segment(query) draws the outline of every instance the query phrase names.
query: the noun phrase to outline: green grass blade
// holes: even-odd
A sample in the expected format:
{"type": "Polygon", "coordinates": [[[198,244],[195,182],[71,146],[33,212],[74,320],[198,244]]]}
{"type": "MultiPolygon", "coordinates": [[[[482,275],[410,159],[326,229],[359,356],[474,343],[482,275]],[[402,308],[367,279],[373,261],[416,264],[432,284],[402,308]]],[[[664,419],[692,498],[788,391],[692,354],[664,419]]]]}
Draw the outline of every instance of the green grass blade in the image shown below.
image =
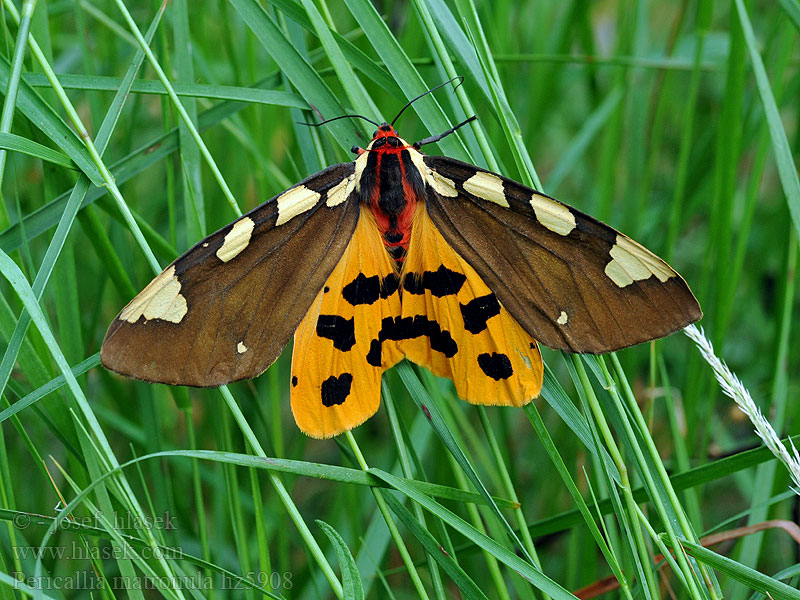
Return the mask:
{"type": "Polygon", "coordinates": [[[365,596],[362,582],[353,557],[343,538],[333,527],[321,520],[317,520],[316,522],[328,537],[335,547],[342,575],[342,586],[345,597],[349,599],[362,600],[365,596]]]}
{"type": "Polygon", "coordinates": [[[71,169],[76,169],[75,165],[69,157],[62,153],[54,150],[43,145],[23,137],[9,133],[0,133],[0,148],[6,150],[16,151],[51,163],[71,169]]]}
{"type": "MultiPolygon", "coordinates": [[[[36,91],[29,87],[23,79],[20,83],[16,106],[23,115],[40,129],[56,146],[60,148],[83,173],[97,186],[103,186],[103,179],[87,150],[74,132],[55,112],[36,91]]],[[[0,85],[7,88],[10,78],[10,66],[6,59],[0,56],[0,85]]]]}
{"type": "Polygon", "coordinates": [[[389,507],[414,536],[423,546],[427,552],[451,578],[465,598],[479,600],[488,598],[452,557],[448,554],[444,548],[396,498],[391,495],[386,495],[386,501],[389,507]]]}
{"type": "Polygon", "coordinates": [[[420,493],[412,487],[405,484],[403,480],[373,467],[370,472],[421,505],[427,510],[444,521],[451,527],[481,547],[488,551],[499,560],[511,568],[536,587],[551,597],[557,599],[574,599],[575,597],[559,585],[543,574],[529,563],[521,559],[515,554],[499,544],[491,538],[481,533],[446,508],[420,493]]]}
{"type": "Polygon", "coordinates": [[[719,571],[726,573],[735,579],[745,584],[752,589],[763,593],[776,600],[800,600],[800,591],[781,582],[722,555],[716,553],[696,543],[683,541],[681,545],[683,550],[701,562],[719,571]]]}
{"type": "Polygon", "coordinates": [[[735,0],[735,6],[744,35],[749,53],[758,91],[768,124],[779,175],[791,217],[796,230],[800,235],[800,177],[792,155],[788,140],[769,81],[763,62],[760,55],[752,26],[743,0],[735,0]]]}
{"type": "MultiPolygon", "coordinates": [[[[259,41],[280,67],[283,72],[306,100],[324,119],[344,114],[341,105],[329,88],[279,29],[270,15],[254,0],[231,0],[232,4],[259,41]]],[[[353,125],[343,119],[330,124],[326,131],[330,132],[342,148],[348,150],[359,141],[354,132],[353,125]]]]}

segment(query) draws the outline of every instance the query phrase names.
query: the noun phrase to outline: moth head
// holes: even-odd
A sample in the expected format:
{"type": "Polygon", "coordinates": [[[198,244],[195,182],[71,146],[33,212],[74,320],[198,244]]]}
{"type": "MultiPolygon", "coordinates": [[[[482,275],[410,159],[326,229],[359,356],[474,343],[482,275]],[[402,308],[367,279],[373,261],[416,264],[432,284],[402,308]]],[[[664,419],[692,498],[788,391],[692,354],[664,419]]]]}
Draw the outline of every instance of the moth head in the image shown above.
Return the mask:
{"type": "Polygon", "coordinates": [[[366,150],[388,150],[405,148],[409,146],[407,142],[398,136],[397,132],[391,124],[384,122],[372,133],[372,140],[366,150]]]}

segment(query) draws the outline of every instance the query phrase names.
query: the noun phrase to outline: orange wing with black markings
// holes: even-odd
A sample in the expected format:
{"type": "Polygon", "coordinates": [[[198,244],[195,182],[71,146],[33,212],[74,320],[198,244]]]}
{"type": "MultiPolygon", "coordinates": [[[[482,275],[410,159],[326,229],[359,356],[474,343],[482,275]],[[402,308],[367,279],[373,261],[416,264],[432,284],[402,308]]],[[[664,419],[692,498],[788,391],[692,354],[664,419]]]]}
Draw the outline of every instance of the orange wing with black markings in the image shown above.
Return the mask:
{"type": "Polygon", "coordinates": [[[383,321],[400,314],[399,278],[396,267],[386,251],[371,213],[363,208],[354,234],[339,262],[312,303],[295,334],[292,362],[291,397],[292,410],[297,424],[306,434],[319,438],[331,437],[359,425],[375,413],[379,405],[382,372],[403,358],[395,344],[386,344],[379,359],[370,354],[373,339],[377,339],[383,321]]]}
{"type": "Polygon", "coordinates": [[[472,267],[453,250],[431,221],[424,203],[417,206],[411,239],[403,267],[402,316],[405,321],[423,323],[428,335],[409,337],[399,342],[400,348],[409,359],[428,368],[436,374],[453,380],[459,397],[473,404],[519,406],[526,404],[538,395],[542,386],[543,366],[537,343],[511,316],[472,267]]]}

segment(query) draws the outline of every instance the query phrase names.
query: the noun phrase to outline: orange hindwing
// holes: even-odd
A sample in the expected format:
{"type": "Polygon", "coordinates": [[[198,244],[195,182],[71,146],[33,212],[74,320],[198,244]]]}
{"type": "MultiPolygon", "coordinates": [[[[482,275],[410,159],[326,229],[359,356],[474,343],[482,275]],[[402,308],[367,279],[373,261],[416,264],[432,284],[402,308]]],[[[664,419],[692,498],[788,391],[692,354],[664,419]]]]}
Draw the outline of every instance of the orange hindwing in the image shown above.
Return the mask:
{"type": "Polygon", "coordinates": [[[385,348],[380,361],[368,361],[372,341],[378,338],[383,320],[400,314],[400,296],[398,292],[398,274],[386,250],[369,209],[362,208],[355,232],[341,259],[318,294],[296,332],[292,359],[291,406],[297,424],[306,434],[319,438],[331,437],[359,425],[378,410],[382,372],[403,358],[393,344],[385,348]]]}
{"type": "Polygon", "coordinates": [[[543,366],[537,343],[511,316],[471,266],[462,259],[444,239],[429,217],[424,203],[418,203],[409,249],[405,260],[402,293],[402,314],[405,319],[425,320],[429,333],[427,338],[415,337],[401,342],[400,347],[409,360],[428,368],[436,374],[453,380],[459,397],[473,404],[522,406],[538,395],[542,386],[543,366]]]}

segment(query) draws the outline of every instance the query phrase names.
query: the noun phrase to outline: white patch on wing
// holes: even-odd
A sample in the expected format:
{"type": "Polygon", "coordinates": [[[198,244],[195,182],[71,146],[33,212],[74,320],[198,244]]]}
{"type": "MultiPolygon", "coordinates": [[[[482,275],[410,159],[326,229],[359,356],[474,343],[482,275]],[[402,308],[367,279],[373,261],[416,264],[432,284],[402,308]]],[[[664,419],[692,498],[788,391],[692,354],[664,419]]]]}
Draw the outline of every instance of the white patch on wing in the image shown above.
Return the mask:
{"type": "Polygon", "coordinates": [[[241,354],[245,353],[248,349],[244,344],[243,342],[239,342],[237,345],[237,351],[240,355],[241,354]]]}
{"type": "Polygon", "coordinates": [[[546,228],[560,235],[565,236],[575,229],[576,225],[576,220],[574,215],[570,209],[562,204],[538,193],[534,193],[530,201],[531,205],[540,224],[546,228]]]}
{"type": "Polygon", "coordinates": [[[161,273],[120,312],[119,319],[134,323],[142,316],[147,320],[158,319],[175,323],[179,323],[187,312],[187,305],[185,297],[180,294],[181,284],[175,274],[175,266],[173,265],[161,273]]]}
{"type": "Polygon", "coordinates": [[[345,201],[355,189],[359,188],[361,176],[366,165],[368,153],[364,152],[355,160],[355,166],[354,171],[351,175],[344,179],[328,190],[326,200],[326,205],[331,208],[335,207],[345,201]]]}
{"type": "Polygon", "coordinates": [[[244,217],[236,221],[230,231],[225,235],[223,243],[216,253],[217,257],[223,262],[228,262],[240,254],[249,244],[254,227],[254,221],[248,217],[244,217]]]}
{"type": "Polygon", "coordinates": [[[424,163],[423,155],[412,147],[406,149],[419,172],[421,179],[442,196],[449,197],[454,197],[458,196],[458,192],[455,187],[455,183],[450,179],[440,174],[433,170],[424,163]]]}
{"type": "Polygon", "coordinates": [[[644,280],[654,275],[663,283],[671,277],[675,276],[675,272],[663,261],[638,243],[618,233],[615,244],[610,251],[611,261],[606,265],[605,270],[606,275],[613,280],[618,287],[625,287],[636,281],[644,280]]]}
{"type": "Polygon", "coordinates": [[[308,188],[304,185],[299,185],[283,193],[277,198],[278,210],[278,217],[276,221],[276,226],[282,225],[297,216],[311,209],[317,203],[321,196],[321,194],[308,188]]]}
{"type": "Polygon", "coordinates": [[[558,325],[563,325],[567,323],[568,321],[568,316],[566,312],[565,311],[561,311],[559,316],[557,320],[558,325]]]}
{"type": "Polygon", "coordinates": [[[337,184],[328,190],[326,200],[326,205],[329,207],[334,207],[342,203],[347,198],[346,190],[350,181],[351,176],[342,180],[337,184]]]}
{"type": "Polygon", "coordinates": [[[488,172],[478,171],[474,175],[464,182],[463,186],[465,191],[481,199],[486,200],[507,208],[509,207],[505,194],[504,187],[502,179],[498,176],[488,172]]]}

